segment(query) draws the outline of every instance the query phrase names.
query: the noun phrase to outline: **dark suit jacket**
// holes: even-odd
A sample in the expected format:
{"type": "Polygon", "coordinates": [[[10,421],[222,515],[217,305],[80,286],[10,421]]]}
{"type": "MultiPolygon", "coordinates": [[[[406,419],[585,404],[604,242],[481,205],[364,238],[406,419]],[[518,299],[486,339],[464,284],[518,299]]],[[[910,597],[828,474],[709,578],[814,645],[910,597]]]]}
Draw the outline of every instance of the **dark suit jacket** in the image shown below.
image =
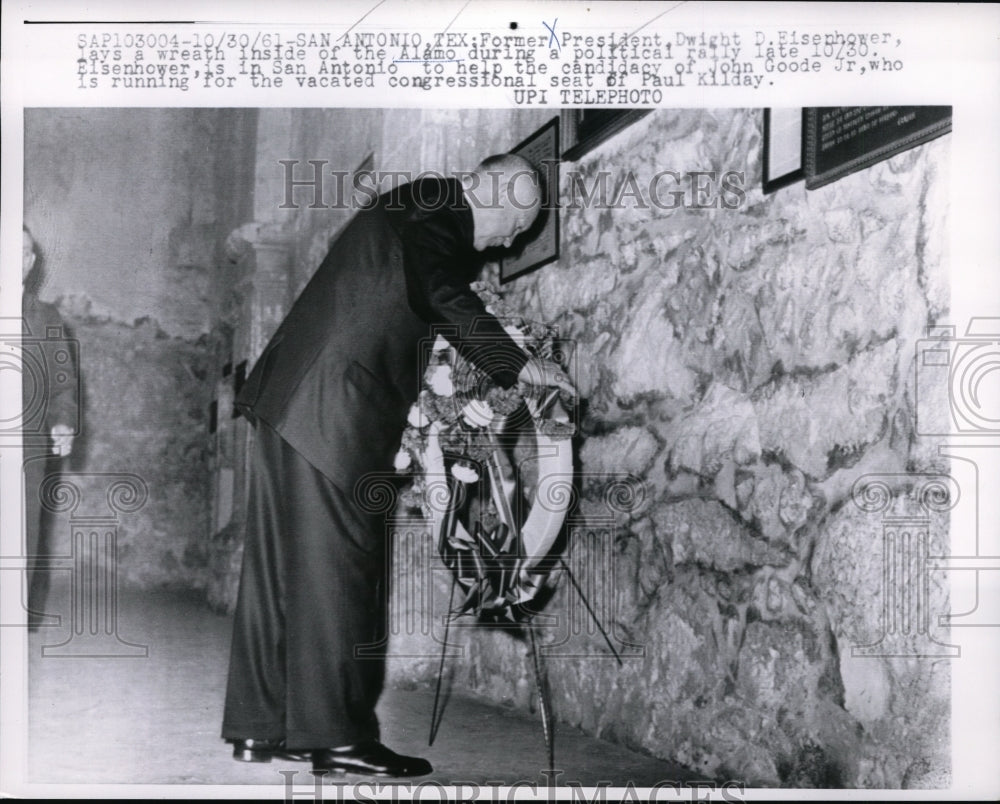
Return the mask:
{"type": "Polygon", "coordinates": [[[80,412],[80,380],[78,370],[78,346],[55,305],[42,301],[26,284],[22,297],[23,345],[22,395],[24,410],[23,436],[25,444],[40,445],[47,454],[49,450],[49,433],[55,424],[69,425],[75,434],[79,432],[80,412]]]}
{"type": "Polygon", "coordinates": [[[481,256],[472,248],[473,218],[456,180],[423,179],[380,196],[371,208],[360,211],[340,235],[263,352],[235,401],[251,421],[261,420],[274,429],[324,475],[348,493],[367,472],[390,470],[410,406],[417,398],[433,325],[450,328],[449,341],[505,388],[512,385],[527,358],[469,287],[481,268],[481,256]]]}

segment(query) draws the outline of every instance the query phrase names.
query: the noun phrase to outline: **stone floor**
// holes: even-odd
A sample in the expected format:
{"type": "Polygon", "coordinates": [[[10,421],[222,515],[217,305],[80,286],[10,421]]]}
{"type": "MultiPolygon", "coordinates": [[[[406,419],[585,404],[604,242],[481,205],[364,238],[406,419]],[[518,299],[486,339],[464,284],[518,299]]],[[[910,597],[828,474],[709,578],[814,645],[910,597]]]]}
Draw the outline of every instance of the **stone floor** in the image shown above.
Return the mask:
{"type": "MultiPolygon", "coordinates": [[[[292,785],[296,796],[305,795],[315,782],[302,763],[245,764],[233,761],[219,734],[231,621],[176,593],[124,590],[118,599],[118,639],[88,642],[77,637],[68,641],[70,623],[43,628],[29,637],[29,782],[42,784],[185,785],[292,785]]],[[[433,688],[387,689],[379,706],[384,741],[398,751],[425,756],[434,764],[435,773],[418,781],[442,783],[535,783],[545,788],[546,748],[538,718],[528,714],[455,693],[450,695],[434,745],[426,745],[433,702],[433,688]]],[[[649,787],[660,782],[695,778],[680,767],[587,736],[569,727],[556,727],[556,765],[559,784],[649,787]]],[[[373,785],[363,776],[336,777],[339,782],[373,785]]]]}

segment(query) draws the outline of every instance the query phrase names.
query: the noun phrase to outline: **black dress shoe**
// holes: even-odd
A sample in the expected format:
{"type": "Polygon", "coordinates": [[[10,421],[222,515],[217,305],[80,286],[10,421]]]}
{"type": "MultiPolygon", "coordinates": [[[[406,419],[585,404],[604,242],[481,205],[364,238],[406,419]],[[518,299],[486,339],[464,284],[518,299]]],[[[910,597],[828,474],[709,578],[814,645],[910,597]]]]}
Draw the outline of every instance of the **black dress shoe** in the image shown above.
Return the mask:
{"type": "Polygon", "coordinates": [[[311,750],[313,771],[327,771],[348,772],[367,775],[395,777],[418,776],[432,773],[432,766],[425,759],[399,755],[377,741],[369,740],[358,744],[336,748],[321,748],[311,750]]]}
{"type": "Polygon", "coordinates": [[[306,750],[291,750],[286,748],[284,739],[276,740],[248,739],[232,740],[233,746],[233,758],[239,761],[248,762],[259,762],[263,763],[270,762],[273,758],[277,758],[295,761],[306,761],[310,759],[310,752],[306,750]]]}

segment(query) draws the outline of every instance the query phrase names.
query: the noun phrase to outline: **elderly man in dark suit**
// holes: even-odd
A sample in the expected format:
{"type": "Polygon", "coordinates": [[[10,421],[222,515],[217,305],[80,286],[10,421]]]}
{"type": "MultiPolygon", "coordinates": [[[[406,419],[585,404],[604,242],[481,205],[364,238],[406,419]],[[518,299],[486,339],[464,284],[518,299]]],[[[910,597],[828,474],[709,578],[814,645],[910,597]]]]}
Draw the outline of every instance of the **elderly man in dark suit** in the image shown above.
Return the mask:
{"type": "Polygon", "coordinates": [[[538,177],[528,162],[510,154],[487,159],[462,181],[424,178],[380,196],[371,207],[358,213],[335,243],[262,354],[237,398],[237,405],[255,425],[246,542],[234,630],[222,736],[234,744],[234,757],[246,761],[269,761],[274,757],[312,761],[313,769],[411,777],[432,771],[426,759],[398,755],[380,743],[375,707],[381,691],[384,662],[355,656],[355,646],[376,643],[384,636],[384,595],[380,590],[386,558],[384,521],[357,503],[356,489],[369,473],[390,472],[409,408],[420,391],[421,348],[434,324],[450,325],[455,348],[506,388],[519,381],[573,388],[555,363],[527,357],[469,287],[481,271],[483,250],[508,246],[534,222],[541,204],[538,177]]]}

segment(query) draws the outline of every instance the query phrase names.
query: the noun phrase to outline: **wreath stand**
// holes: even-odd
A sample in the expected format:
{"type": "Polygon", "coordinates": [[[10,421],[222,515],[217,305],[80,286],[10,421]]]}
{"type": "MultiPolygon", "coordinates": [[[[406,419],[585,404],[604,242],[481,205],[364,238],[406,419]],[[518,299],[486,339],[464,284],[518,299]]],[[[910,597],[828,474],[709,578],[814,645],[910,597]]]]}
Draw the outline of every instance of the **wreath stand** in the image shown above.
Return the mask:
{"type": "Polygon", "coordinates": [[[535,613],[524,608],[541,591],[552,566],[558,565],[568,576],[573,587],[619,664],[622,660],[563,557],[543,563],[560,532],[572,498],[573,459],[570,439],[555,439],[543,433],[540,423],[545,418],[565,422],[569,418],[558,399],[558,391],[552,391],[544,401],[525,400],[533,425],[538,474],[527,515],[521,525],[515,518],[517,483],[507,476],[511,467],[498,437],[506,428],[511,417],[500,417],[485,429],[490,446],[485,472],[500,523],[489,535],[483,532],[480,521],[475,523],[471,534],[456,513],[461,501],[460,483],[448,469],[440,443],[441,425],[432,422],[423,461],[429,490],[434,485],[431,523],[439,554],[453,573],[428,740],[432,746],[443,717],[441,694],[451,621],[469,613],[497,618],[493,624],[523,625],[529,636],[531,661],[538,699],[549,769],[554,770],[554,728],[543,660],[530,620],[535,613]],[[454,599],[457,586],[466,595],[456,609],[454,599]]]}

